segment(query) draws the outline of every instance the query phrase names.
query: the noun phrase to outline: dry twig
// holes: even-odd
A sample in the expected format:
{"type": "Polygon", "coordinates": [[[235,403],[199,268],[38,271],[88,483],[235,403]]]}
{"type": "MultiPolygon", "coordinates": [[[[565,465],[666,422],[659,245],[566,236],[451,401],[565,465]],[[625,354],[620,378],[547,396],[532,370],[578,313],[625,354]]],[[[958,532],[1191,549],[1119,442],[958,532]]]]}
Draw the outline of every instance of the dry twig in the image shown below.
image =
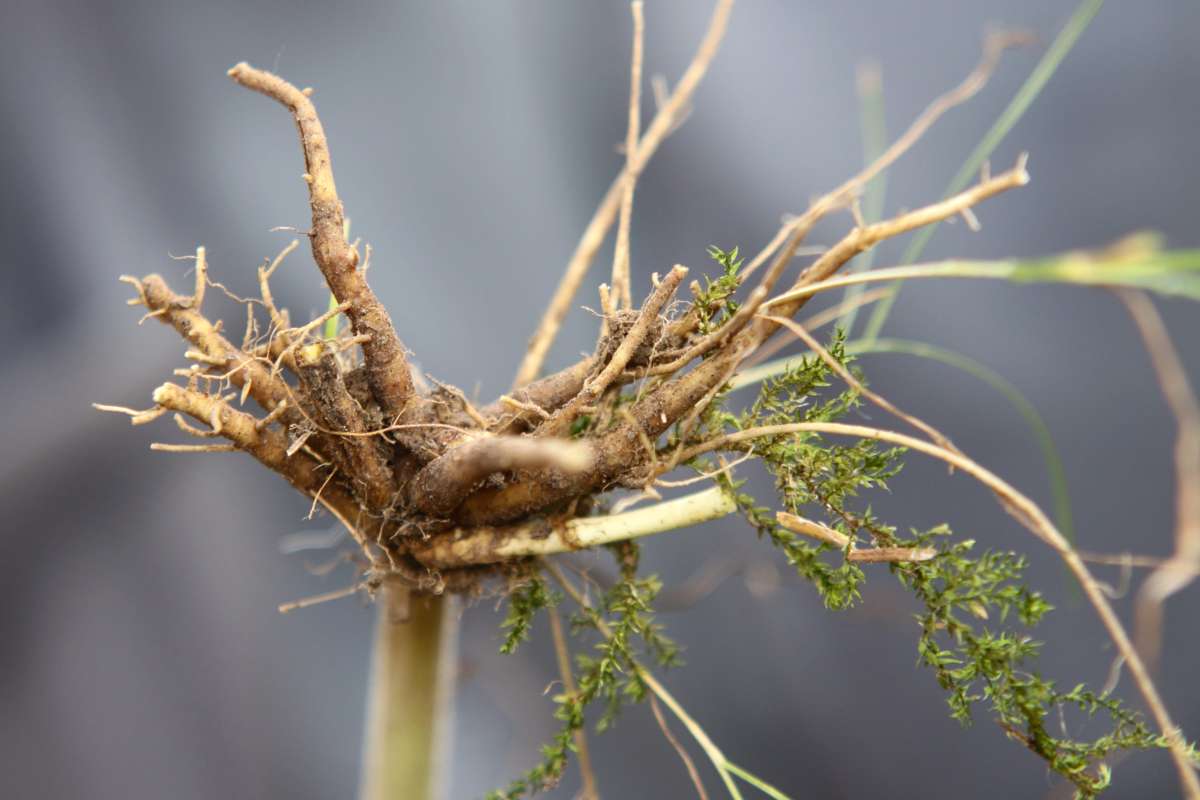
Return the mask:
{"type": "MultiPolygon", "coordinates": [[[[589,267],[618,213],[626,180],[623,170],[612,184],[579,241],[562,278],[532,338],[514,381],[514,389],[525,386],[536,378],[565,315],[589,267]]],[[[662,105],[644,134],[636,150],[636,162],[640,171],[669,134],[674,131],[717,52],[727,27],[734,0],[717,0],[704,37],[695,55],[666,103],[662,105]]]]}
{"type": "Polygon", "coordinates": [[[812,203],[807,211],[784,225],[772,240],[747,266],[746,274],[752,273],[797,231],[807,232],[818,221],[832,211],[849,205],[872,179],[894,163],[919,141],[938,119],[949,110],[967,101],[985,86],[998,64],[1000,57],[1006,49],[1026,44],[1032,40],[1028,34],[1017,32],[997,32],[985,37],[981,59],[977,65],[958,86],[937,98],[920,114],[903,134],[874,161],[858,174],[812,203]]]}
{"type": "Polygon", "coordinates": [[[641,83],[644,39],[644,20],[642,0],[635,0],[630,4],[634,30],[631,63],[631,85],[628,118],[628,128],[625,144],[626,162],[612,272],[612,288],[618,307],[626,309],[632,308],[630,265],[630,230],[633,200],[636,185],[642,166],[637,154],[640,129],[641,83]]]}
{"type": "Polygon", "coordinates": [[[1164,397],[1176,420],[1177,434],[1175,443],[1176,513],[1175,550],[1171,557],[1148,576],[1137,594],[1135,628],[1138,650],[1152,667],[1156,665],[1160,654],[1163,605],[1166,599],[1192,582],[1200,565],[1200,407],[1162,319],[1149,299],[1143,293],[1119,290],[1118,295],[1133,318],[1150,356],[1164,397]]]}

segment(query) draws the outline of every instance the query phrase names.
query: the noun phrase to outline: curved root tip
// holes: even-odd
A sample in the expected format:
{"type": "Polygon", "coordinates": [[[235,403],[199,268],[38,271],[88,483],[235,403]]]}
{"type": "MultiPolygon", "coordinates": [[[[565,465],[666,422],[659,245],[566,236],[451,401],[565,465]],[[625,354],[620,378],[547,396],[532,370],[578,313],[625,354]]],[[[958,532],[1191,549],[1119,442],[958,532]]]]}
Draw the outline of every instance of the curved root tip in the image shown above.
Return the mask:
{"type": "Polygon", "coordinates": [[[152,394],[152,400],[158,405],[163,405],[171,394],[172,388],[172,384],[163,384],[156,388],[152,394]]]}
{"type": "Polygon", "coordinates": [[[1029,156],[1029,152],[1022,152],[1018,157],[1015,168],[1018,173],[1018,179],[1019,185],[1023,186],[1028,184],[1030,180],[1030,176],[1027,170],[1027,165],[1029,156]]]}

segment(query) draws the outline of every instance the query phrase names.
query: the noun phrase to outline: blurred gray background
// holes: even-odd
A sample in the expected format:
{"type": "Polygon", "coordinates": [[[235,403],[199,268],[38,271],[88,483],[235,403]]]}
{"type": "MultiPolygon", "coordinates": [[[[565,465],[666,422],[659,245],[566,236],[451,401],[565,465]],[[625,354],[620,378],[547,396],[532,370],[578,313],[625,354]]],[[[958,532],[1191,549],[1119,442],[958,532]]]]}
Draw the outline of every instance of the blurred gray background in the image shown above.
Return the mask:
{"type": "MultiPolygon", "coordinates": [[[[281,555],[281,536],[330,524],[302,522],[307,503],[243,456],[151,454],[147,442],[179,438],[169,421],[131,430],[122,418],[92,412],[91,400],[142,407],[182,357],[182,341],[154,321],[139,328],[117,274],[161,272],[180,290],[190,285],[189,264],[168,258],[208,246],[212,276],[241,294],[254,291],[254,267],[292,238],[269,228],[307,225],[299,146],[284,110],[231,84],[224,70],[243,58],[315,89],[353,229],[376,248],[371,279],[424,370],[488,399],[505,388],[578,235],[622,160],[614,146],[624,138],[630,22],[626,2],[100,3],[77,0],[7,0],[0,35],[0,265],[0,403],[5,457],[0,462],[5,531],[0,541],[0,773],[6,797],[76,798],[351,797],[356,785],[372,612],[351,599],[280,617],[276,604],[348,584],[347,570],[319,578],[305,569],[329,554],[281,555]]],[[[676,261],[704,269],[706,245],[761,247],[781,219],[858,169],[861,157],[854,79],[856,65],[874,58],[883,68],[889,129],[895,133],[975,64],[984,25],[995,21],[1037,32],[1040,45],[1007,57],[991,85],[967,107],[954,111],[889,175],[889,212],[934,200],[1072,10],[1074,2],[743,2],[688,122],[647,169],[636,198],[632,257],[639,288],[676,261]]],[[[663,621],[686,648],[687,666],[665,680],[732,758],[797,797],[1041,797],[1055,786],[1040,764],[981,715],[969,731],[950,720],[932,675],[916,667],[911,603],[880,569],[859,608],[833,615],[746,526],[732,520],[648,543],[645,563],[676,583],[705,568],[747,565],[759,589],[776,570],[778,589],[754,594],[740,575],[663,621]]],[[[1000,168],[1028,149],[1033,184],[980,207],[981,233],[943,225],[927,256],[1015,257],[1104,244],[1137,227],[1160,229],[1174,246],[1198,246],[1200,5],[1177,1],[1108,4],[993,161],[1000,168]]],[[[1043,413],[1064,455],[1083,547],[1165,554],[1171,548],[1173,427],[1128,318],[1106,291],[927,281],[904,291],[887,330],[960,349],[1009,377],[1043,413]]],[[[554,725],[544,688],[556,676],[544,626],[515,657],[497,655],[499,614],[488,601],[465,612],[452,798],[477,797],[532,765],[554,725]]],[[[948,522],[986,546],[1024,549],[1034,557],[1031,578],[1061,608],[1041,627],[1046,675],[1102,685],[1113,653],[1092,613],[1073,597],[1055,560],[969,480],[916,457],[875,508],[900,527],[948,522]]],[[[974,378],[903,355],[863,359],[871,382],[901,406],[934,421],[970,454],[1047,503],[1046,473],[1028,429],[1002,398],[974,378]]],[[[592,742],[606,798],[692,797],[685,771],[644,707],[592,742]]],[[[1177,719],[1194,738],[1200,731],[1194,626],[1200,595],[1194,587],[1169,602],[1162,687],[1177,719]]],[[[705,27],[709,3],[655,0],[647,4],[647,71],[677,79],[705,27]]],[[[1112,797],[1177,797],[1170,760],[1156,752],[1120,764],[1112,797]]],[[[297,318],[324,307],[326,295],[304,249],[277,274],[276,293],[297,318]]],[[[1160,301],[1193,376],[1200,375],[1196,307],[1160,301]]],[[[551,368],[592,347],[595,319],[576,310],[552,354],[551,368]]],[[[844,214],[812,237],[827,245],[851,222],[844,214]]],[[[696,747],[690,747],[715,797],[720,788],[696,747]]],[[[593,304],[599,266],[577,303],[593,304]]],[[[555,797],[571,797],[578,781],[573,770],[555,797]]],[[[901,245],[884,248],[879,264],[898,258],[901,245]]]]}

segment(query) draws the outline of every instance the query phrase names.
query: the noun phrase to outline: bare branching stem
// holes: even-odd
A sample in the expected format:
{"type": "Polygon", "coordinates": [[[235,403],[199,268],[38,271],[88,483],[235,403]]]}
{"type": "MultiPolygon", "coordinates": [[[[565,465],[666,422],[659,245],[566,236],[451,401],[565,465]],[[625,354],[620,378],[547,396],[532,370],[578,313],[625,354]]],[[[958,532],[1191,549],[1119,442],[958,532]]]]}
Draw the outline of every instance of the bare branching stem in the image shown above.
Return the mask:
{"type": "MultiPolygon", "coordinates": [[[[847,561],[861,563],[898,563],[928,561],[937,555],[937,551],[932,548],[879,547],[860,549],[851,547],[846,556],[847,561]]],[[[777,512],[776,519],[784,527],[844,551],[851,544],[850,537],[825,525],[784,512],[777,512]]]]}
{"type": "MultiPolygon", "coordinates": [[[[555,292],[532,338],[514,381],[514,389],[524,386],[536,378],[584,277],[618,214],[626,181],[625,170],[613,182],[580,239],[555,292]]],[[[636,152],[638,169],[642,169],[668,135],[676,129],[717,52],[726,31],[734,0],[717,0],[704,37],[692,60],[666,103],[660,108],[638,144],[636,152]]]]}
{"type": "MultiPolygon", "coordinates": [[[[596,440],[596,469],[567,480],[538,475],[494,489],[485,489],[466,499],[455,519],[468,527],[507,522],[565,498],[585,493],[628,471],[630,465],[645,459],[635,446],[644,436],[652,441],[681,418],[695,419],[745,357],[751,354],[779,325],[761,318],[732,338],[717,355],[648,392],[629,411],[628,421],[596,440]]],[[[952,198],[877,224],[857,229],[808,269],[797,283],[821,280],[846,262],[852,255],[887,237],[898,235],[919,226],[960,213],[962,209],[1028,181],[1023,157],[1013,169],[988,179],[952,198]]],[[[792,316],[809,295],[802,286],[762,304],[762,308],[771,308],[773,315],[792,316]]],[[[773,263],[767,277],[778,269],[773,263]]],[[[676,457],[671,464],[683,463],[676,457]]]]}
{"type": "Polygon", "coordinates": [[[980,61],[959,85],[937,98],[916,118],[899,138],[864,169],[838,187],[815,200],[805,213],[783,225],[772,240],[747,266],[745,274],[751,274],[797,231],[808,231],[819,220],[834,210],[848,206],[871,180],[893,164],[919,141],[940,117],[953,108],[966,102],[985,86],[998,65],[1000,57],[1006,49],[1029,43],[1032,38],[1029,34],[1018,32],[999,32],[986,36],[980,61]]]}
{"type": "MultiPolygon", "coordinates": [[[[945,112],[969,99],[986,84],[1005,49],[1028,41],[1028,35],[1002,32],[985,38],[983,55],[978,65],[961,84],[937,99],[920,115],[897,141],[860,173],[812,203],[806,212],[784,224],[773,239],[743,270],[743,280],[774,256],[770,270],[778,274],[791,262],[804,238],[816,223],[833,210],[847,206],[869,181],[901,157],[945,112]]],[[[530,345],[515,382],[517,387],[531,381],[541,368],[550,345],[594,255],[618,211],[624,172],[614,183],[580,243],[530,345]]],[[[686,89],[693,89],[703,75],[723,36],[732,5],[731,1],[718,3],[704,41],[668,104],[662,108],[643,138],[639,157],[655,136],[665,137],[671,129],[667,112],[680,113],[674,104],[686,89]]],[[[856,230],[843,243],[843,251],[814,270],[815,264],[807,270],[804,284],[812,284],[830,275],[856,254],[878,242],[856,230]]],[[[804,303],[800,298],[807,296],[799,282],[791,299],[800,301],[786,308],[774,308],[773,313],[791,316],[804,303]]],[[[760,343],[777,328],[773,325],[758,331],[760,343]]],[[[961,214],[968,204],[954,209],[946,216],[961,214]]],[[[565,372],[577,373],[578,365],[574,365],[565,372]]],[[[885,229],[874,227],[874,234],[883,233],[885,229]]]]}
{"type": "MultiPolygon", "coordinates": [[[[1022,154],[1013,168],[1003,173],[982,180],[974,186],[947,199],[875,224],[857,227],[808,267],[796,281],[795,289],[827,279],[855,256],[881,242],[924,226],[956,216],[985,200],[1007,191],[1027,185],[1030,179],[1026,168],[1027,156],[1022,154]]],[[[771,307],[774,313],[791,316],[793,304],[805,295],[789,292],[768,301],[765,305],[771,307]]]]}
{"type": "Polygon", "coordinates": [[[901,136],[861,172],[827,195],[829,204],[836,204],[858,196],[869,181],[893,164],[919,141],[938,119],[948,111],[966,102],[986,86],[1006,50],[1031,44],[1036,39],[1031,33],[1019,31],[999,31],[985,35],[979,63],[964,79],[960,84],[934,100],[910,125],[901,136]]]}
{"type": "Polygon", "coordinates": [[[593,405],[622,373],[638,349],[643,347],[659,320],[659,313],[672,297],[689,270],[677,264],[657,285],[643,304],[633,324],[600,372],[585,382],[578,394],[538,429],[538,436],[560,436],[566,434],[576,416],[584,409],[593,405]]]}

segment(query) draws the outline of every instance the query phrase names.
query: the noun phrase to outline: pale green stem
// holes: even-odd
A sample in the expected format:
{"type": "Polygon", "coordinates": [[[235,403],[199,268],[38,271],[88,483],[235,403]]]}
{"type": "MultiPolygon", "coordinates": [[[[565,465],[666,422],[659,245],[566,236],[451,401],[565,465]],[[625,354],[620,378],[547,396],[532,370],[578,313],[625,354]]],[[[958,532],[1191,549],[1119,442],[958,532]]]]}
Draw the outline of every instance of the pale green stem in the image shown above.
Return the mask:
{"type": "Polygon", "coordinates": [[[369,688],[360,800],[438,800],[445,795],[444,774],[453,717],[452,694],[457,644],[457,616],[453,597],[410,597],[408,590],[395,584],[386,584],[380,589],[369,688]]]}
{"type": "Polygon", "coordinates": [[[731,797],[735,800],[744,800],[728,771],[728,762],[724,755],[703,729],[683,708],[668,691],[650,672],[640,665],[636,665],[641,678],[654,693],[672,712],[685,727],[713,764],[725,785],[731,797]]]}
{"type": "Polygon", "coordinates": [[[545,556],[622,541],[696,525],[728,515],[736,509],[735,501],[720,486],[642,508],[616,514],[572,519],[548,532],[540,524],[510,531],[499,541],[494,530],[487,528],[457,531],[451,536],[437,538],[425,547],[414,549],[413,553],[422,563],[436,567],[449,567],[480,563],[491,563],[522,557],[545,556]]]}
{"type": "Polygon", "coordinates": [[[883,269],[831,278],[793,289],[764,303],[763,310],[826,291],[850,285],[917,279],[954,278],[1006,280],[1017,283],[1061,283],[1091,286],[1123,286],[1143,289],[1164,295],[1200,300],[1200,250],[1159,250],[1155,234],[1137,233],[1126,237],[1106,250],[1071,252],[1040,259],[978,260],[959,259],[883,269]]]}
{"type": "Polygon", "coordinates": [[[729,761],[700,725],[686,711],[660,682],[643,666],[634,662],[641,678],[651,690],[672,712],[706,754],[722,779],[731,797],[735,800],[743,800],[740,792],[731,775],[735,775],[776,800],[792,800],[790,797],[756,776],[729,761]]]}
{"type": "MultiPolygon", "coordinates": [[[[339,316],[333,315],[325,322],[323,334],[325,339],[331,340],[336,338],[339,325],[339,316]]],[[[337,308],[338,304],[336,297],[331,292],[329,300],[328,311],[333,311],[337,308]]]]}
{"type": "Polygon", "coordinates": [[[732,762],[726,761],[725,766],[727,770],[766,794],[774,800],[791,800],[788,796],[763,780],[743,769],[732,762]]]}
{"type": "Polygon", "coordinates": [[[969,261],[959,260],[928,264],[896,267],[874,270],[868,273],[851,274],[828,279],[796,288],[774,298],[763,304],[764,309],[840,287],[888,281],[899,281],[917,278],[974,278],[1013,279],[1017,262],[1007,261],[969,261]]]}

